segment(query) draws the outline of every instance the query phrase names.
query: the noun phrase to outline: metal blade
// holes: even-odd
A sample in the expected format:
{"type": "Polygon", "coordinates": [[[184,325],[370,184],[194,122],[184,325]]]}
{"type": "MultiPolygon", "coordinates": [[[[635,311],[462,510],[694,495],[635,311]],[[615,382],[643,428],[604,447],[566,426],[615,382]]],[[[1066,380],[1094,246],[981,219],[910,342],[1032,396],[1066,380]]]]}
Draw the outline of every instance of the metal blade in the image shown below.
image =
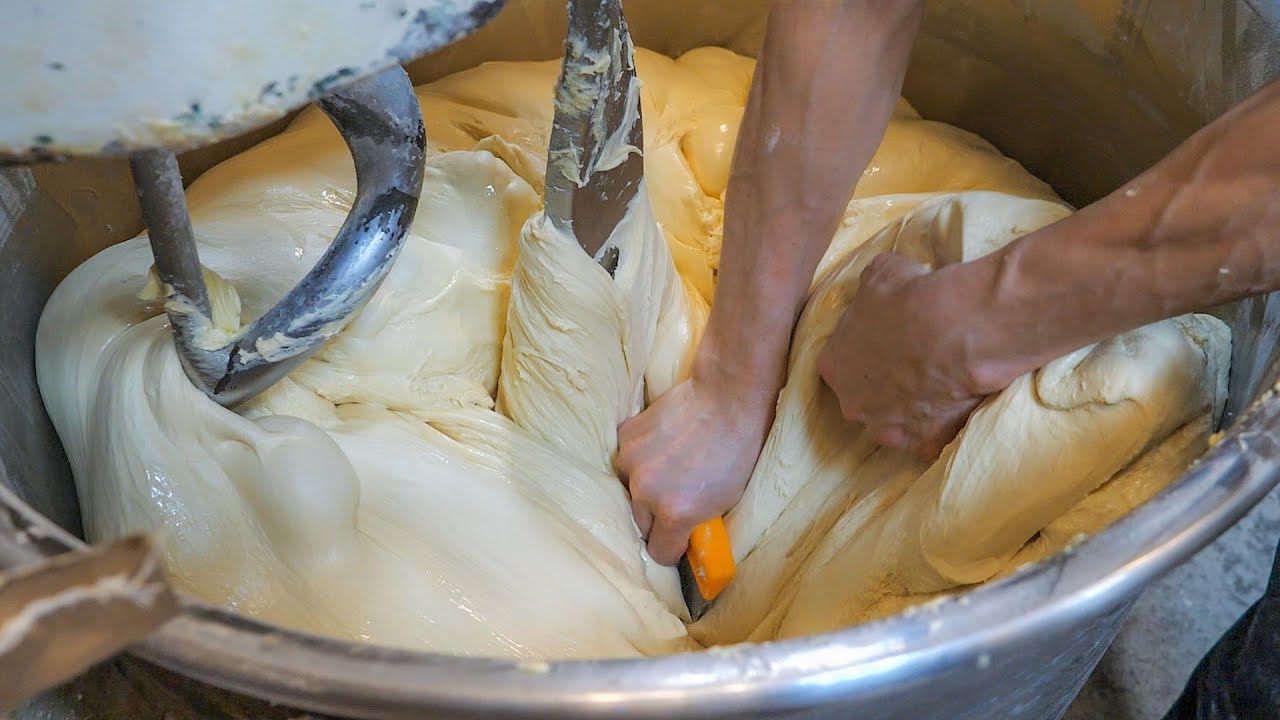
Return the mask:
{"type": "Polygon", "coordinates": [[[709,601],[703,596],[695,578],[694,571],[687,555],[681,557],[677,567],[683,597],[692,621],[697,622],[705,615],[712,605],[714,601],[709,601]]]}
{"type": "Polygon", "coordinates": [[[619,0],[568,0],[569,18],[564,60],[555,95],[555,114],[547,161],[545,203],[546,214],[557,227],[573,233],[584,250],[611,273],[616,269],[618,249],[604,246],[635,195],[643,173],[643,137],[639,103],[639,84],[635,74],[634,49],[619,0]]]}

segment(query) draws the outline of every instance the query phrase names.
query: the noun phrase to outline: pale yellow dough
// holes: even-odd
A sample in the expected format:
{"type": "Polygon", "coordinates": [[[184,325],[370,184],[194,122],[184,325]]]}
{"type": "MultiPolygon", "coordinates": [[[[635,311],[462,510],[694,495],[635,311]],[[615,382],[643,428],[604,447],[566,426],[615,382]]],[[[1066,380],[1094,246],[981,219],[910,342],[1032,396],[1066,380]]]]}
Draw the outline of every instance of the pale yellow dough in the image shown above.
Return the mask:
{"type": "MultiPolygon", "coordinates": [[[[95,541],[142,529],[158,532],[177,585],[209,601],[292,628],[349,639],[458,654],[536,659],[651,655],[826,630],[892,611],[905,603],[998,576],[1104,526],[1164,486],[1204,447],[1210,422],[1223,401],[1229,337],[1221,322],[1202,315],[1179,318],[1140,329],[1059,360],[986,402],[938,462],[928,465],[873,444],[857,425],[845,422],[814,371],[817,354],[873,254],[896,249],[935,267],[977,257],[1069,213],[1048,187],[969,132],[923,120],[903,101],[819,270],[797,333],[778,416],[745,497],[727,518],[740,565],[739,577],[703,622],[688,628],[675,573],[648,558],[612,466],[618,424],[684,377],[714,293],[729,162],[754,63],[724,50],[705,47],[674,60],[640,50],[647,181],[615,235],[622,262],[612,279],[539,212],[557,62],[486,64],[419,88],[431,148],[419,212],[404,251],[382,288],[336,341],[237,414],[206,399],[184,377],[148,274],[151,260],[144,236],[104,250],[73,272],[52,296],[39,325],[37,360],[41,389],[74,470],[88,537],[95,541]]],[[[210,171],[188,191],[192,217],[220,310],[212,331],[230,333],[265,310],[314,264],[345,217],[355,189],[351,161],[336,131],[311,109],[282,134],[210,171]]]]}

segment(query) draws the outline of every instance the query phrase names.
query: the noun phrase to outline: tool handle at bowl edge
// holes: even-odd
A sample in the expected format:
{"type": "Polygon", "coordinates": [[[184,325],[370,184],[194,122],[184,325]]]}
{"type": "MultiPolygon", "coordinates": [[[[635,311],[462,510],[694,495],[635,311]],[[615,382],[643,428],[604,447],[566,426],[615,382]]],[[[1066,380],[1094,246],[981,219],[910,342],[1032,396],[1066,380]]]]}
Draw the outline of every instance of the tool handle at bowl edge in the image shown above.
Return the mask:
{"type": "Polygon", "coordinates": [[[67,681],[140,640],[178,614],[181,604],[164,576],[161,552],[146,535],[126,537],[113,543],[76,550],[0,572],[0,679],[0,717],[37,693],[67,681]]]}
{"type": "Polygon", "coordinates": [[[718,517],[699,524],[691,534],[689,546],[686,554],[699,590],[703,597],[708,601],[714,600],[734,577],[736,571],[733,553],[725,524],[722,518],[718,517]]]}

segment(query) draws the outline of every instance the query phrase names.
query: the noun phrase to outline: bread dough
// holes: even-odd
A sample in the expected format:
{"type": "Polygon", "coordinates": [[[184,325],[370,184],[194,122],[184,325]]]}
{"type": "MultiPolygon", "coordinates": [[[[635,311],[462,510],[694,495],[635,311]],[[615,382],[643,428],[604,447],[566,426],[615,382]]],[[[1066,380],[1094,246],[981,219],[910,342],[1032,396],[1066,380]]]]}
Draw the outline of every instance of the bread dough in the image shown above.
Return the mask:
{"type": "MultiPolygon", "coordinates": [[[[151,258],[145,236],[108,248],[77,268],[56,290],[41,318],[36,350],[40,389],[73,468],[89,540],[144,530],[158,532],[175,584],[200,598],[286,627],[352,640],[466,655],[544,659],[652,655],[836,628],[936,593],[991,579],[1104,526],[1165,485],[1200,451],[1225,395],[1228,331],[1212,317],[1188,316],[1136,330],[1054,362],[986,402],[938,462],[928,465],[873,444],[859,426],[844,421],[813,368],[818,353],[872,255],[894,248],[934,267],[975,258],[1070,212],[1044,184],[969,132],[924,120],[902,101],[820,268],[798,329],[778,415],[745,497],[728,517],[740,574],[703,622],[688,628],[675,573],[648,558],[612,465],[617,425],[685,376],[714,291],[729,162],[753,67],[752,60],[707,47],[674,59],[639,50],[647,180],[614,235],[622,260],[612,279],[540,213],[556,63],[489,63],[419,88],[430,148],[419,212],[400,258],[379,291],[336,340],[266,393],[234,413],[211,402],[186,380],[148,276],[151,258]]],[[[352,163],[337,131],[313,108],[279,135],[205,173],[187,193],[201,257],[218,289],[219,327],[228,332],[263,312],[310,269],[341,225],[355,192],[352,163]]]]}

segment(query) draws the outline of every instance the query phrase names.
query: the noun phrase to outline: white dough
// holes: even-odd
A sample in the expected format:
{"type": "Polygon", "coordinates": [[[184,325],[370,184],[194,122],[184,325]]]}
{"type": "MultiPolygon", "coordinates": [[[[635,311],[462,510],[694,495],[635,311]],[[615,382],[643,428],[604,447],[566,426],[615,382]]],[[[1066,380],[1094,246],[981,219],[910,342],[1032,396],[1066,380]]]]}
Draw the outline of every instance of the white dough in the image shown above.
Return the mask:
{"type": "MultiPolygon", "coordinates": [[[[612,466],[619,424],[685,377],[714,293],[729,162],[754,63],[724,50],[703,47],[674,60],[639,50],[647,180],[611,239],[622,254],[612,278],[539,211],[557,63],[489,63],[420,88],[430,147],[418,216],[400,258],[377,294],[337,339],[258,399],[232,413],[207,399],[185,379],[149,275],[151,260],[145,236],[106,249],[75,270],[52,295],[41,320],[36,348],[40,387],[74,471],[88,537],[96,541],[143,529],[159,533],[175,583],[201,598],[281,625],[336,637],[449,653],[534,659],[642,656],[821,631],[883,614],[925,597],[1000,576],[1105,526],[1162,488],[1200,451],[1223,400],[1230,338],[1221,322],[1198,314],[1157,323],[1063,357],[987,401],[935,464],[876,446],[858,425],[846,422],[815,371],[816,358],[874,254],[894,249],[935,267],[976,258],[1071,212],[1044,184],[972,134],[922,119],[903,101],[819,269],[796,335],[778,414],[744,499],[727,517],[740,574],[704,620],[688,627],[675,572],[649,559],[612,466]]],[[[355,192],[352,164],[337,132],[312,108],[282,134],[206,173],[187,194],[203,261],[217,290],[216,332],[229,333],[264,311],[310,269],[341,225],[355,192]]]]}

